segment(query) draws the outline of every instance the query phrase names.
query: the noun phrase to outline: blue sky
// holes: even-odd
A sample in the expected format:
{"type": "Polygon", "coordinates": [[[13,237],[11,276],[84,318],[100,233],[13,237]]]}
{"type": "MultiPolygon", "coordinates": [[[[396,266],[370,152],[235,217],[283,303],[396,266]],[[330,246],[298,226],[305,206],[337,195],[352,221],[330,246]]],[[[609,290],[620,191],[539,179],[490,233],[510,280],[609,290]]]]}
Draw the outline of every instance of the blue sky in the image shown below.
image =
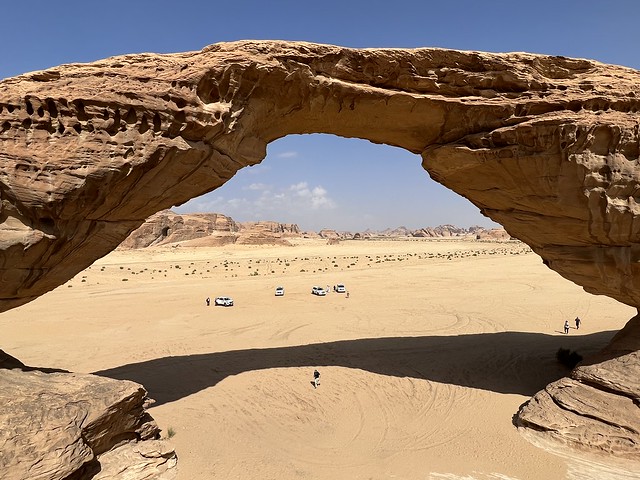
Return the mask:
{"type": "MultiPolygon", "coordinates": [[[[466,1],[445,2],[417,1],[263,1],[158,1],[114,0],[107,2],[34,0],[30,2],[6,2],[2,7],[0,79],[69,62],[87,62],[114,55],[142,52],[166,53],[200,49],[208,44],[245,39],[300,40],[359,48],[376,47],[436,47],[497,52],[517,51],[587,58],[640,69],[639,29],[640,0],[466,1]]],[[[223,187],[176,209],[181,212],[210,211],[228,214],[238,221],[269,220],[299,224],[305,231],[331,227],[340,230],[380,229],[402,225],[413,228],[449,223],[461,226],[494,225],[469,202],[435,183],[420,166],[420,157],[396,148],[375,145],[365,141],[322,135],[288,136],[269,145],[267,157],[260,165],[244,169],[223,187]]]]}

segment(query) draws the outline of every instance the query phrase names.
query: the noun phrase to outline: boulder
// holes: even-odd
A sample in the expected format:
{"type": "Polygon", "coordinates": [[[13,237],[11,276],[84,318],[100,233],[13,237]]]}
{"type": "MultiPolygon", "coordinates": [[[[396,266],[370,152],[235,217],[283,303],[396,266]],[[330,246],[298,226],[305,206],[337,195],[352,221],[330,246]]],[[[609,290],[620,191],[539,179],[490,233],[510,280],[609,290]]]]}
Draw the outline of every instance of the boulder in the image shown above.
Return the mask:
{"type": "Polygon", "coordinates": [[[170,444],[159,440],[160,430],[145,409],[151,402],[142,386],[133,382],[116,380],[90,375],[26,367],[0,350],[1,365],[0,372],[0,443],[0,475],[3,480],[49,480],[107,478],[96,473],[119,469],[135,472],[123,477],[131,480],[154,479],[172,479],[175,473],[176,455],[170,444]],[[126,451],[127,463],[122,465],[120,459],[126,451]]]}
{"type": "Polygon", "coordinates": [[[636,460],[640,457],[640,360],[640,314],[632,319],[601,354],[577,366],[567,378],[563,378],[549,385],[521,407],[515,420],[519,428],[527,429],[527,434],[540,437],[544,440],[552,440],[557,444],[579,450],[596,451],[604,455],[636,460]]]}

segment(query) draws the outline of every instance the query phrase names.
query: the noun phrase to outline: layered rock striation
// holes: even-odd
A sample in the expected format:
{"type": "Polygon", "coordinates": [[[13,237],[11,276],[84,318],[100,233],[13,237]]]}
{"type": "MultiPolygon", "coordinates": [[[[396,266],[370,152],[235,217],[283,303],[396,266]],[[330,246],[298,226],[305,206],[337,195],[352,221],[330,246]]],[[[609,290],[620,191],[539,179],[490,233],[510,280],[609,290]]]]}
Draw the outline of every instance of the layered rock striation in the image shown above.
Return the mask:
{"type": "Polygon", "coordinates": [[[575,368],[569,376],[552,383],[521,407],[516,420],[518,426],[534,436],[534,440],[550,444],[557,450],[565,447],[581,450],[597,451],[605,455],[638,461],[640,451],[640,346],[640,314],[629,321],[625,327],[598,356],[586,360],[575,368]]]}
{"type": "MultiPolygon", "coordinates": [[[[494,54],[436,49],[353,49],[305,43],[247,41],[209,46],[201,51],[167,55],[125,55],[87,64],[71,64],[1,81],[0,89],[0,311],[18,306],[60,285],[116,247],[152,214],[213,190],[232,178],[239,169],[259,163],[265,156],[267,143],[289,134],[328,133],[397,146],[422,156],[424,167],[432,178],[469,199],[487,216],[504,226],[508,234],[529,244],[550,268],[592,293],[607,295],[631,306],[640,307],[640,145],[640,71],[586,60],[518,53],[494,54]]],[[[626,368],[602,369],[605,385],[613,378],[628,378],[629,364],[637,365],[637,356],[623,355],[626,368]]],[[[579,415],[610,425],[605,402],[579,415]]],[[[638,403],[623,384],[617,391],[630,400],[620,411],[637,412],[638,403]]],[[[525,409],[519,415],[529,425],[541,424],[525,409]]],[[[578,369],[573,376],[584,385],[590,370],[578,369]]],[[[633,412],[619,425],[638,429],[633,412]]],[[[638,453],[637,441],[625,441],[626,454],[638,453]]],[[[595,439],[577,435],[575,440],[587,449],[595,439]]],[[[587,403],[588,392],[575,388],[576,396],[587,403]]],[[[558,415],[558,423],[573,422],[558,415]]],[[[555,428],[561,437],[569,430],[555,428]]]]}
{"type": "Polygon", "coordinates": [[[235,243],[261,245],[267,244],[290,245],[286,239],[301,236],[298,226],[294,224],[283,224],[269,221],[259,222],[236,222],[230,217],[217,213],[204,213],[178,214],[168,210],[164,210],[151,216],[139,227],[135,230],[119,245],[119,249],[134,249],[168,245],[175,246],[207,247],[227,245],[235,243]]]}
{"type": "Polygon", "coordinates": [[[239,227],[233,219],[224,215],[215,213],[182,215],[177,214],[168,210],[164,210],[153,215],[123,241],[119,247],[123,249],[135,249],[177,243],[198,239],[215,237],[219,244],[232,243],[235,238],[234,233],[239,232],[239,227]]]}
{"type": "Polygon", "coordinates": [[[172,447],[165,441],[159,440],[160,430],[145,409],[151,401],[142,387],[134,382],[113,380],[92,375],[28,367],[0,350],[0,446],[0,478],[7,480],[38,479],[42,480],[127,478],[133,480],[152,478],[168,480],[175,477],[177,457],[172,447]]]}

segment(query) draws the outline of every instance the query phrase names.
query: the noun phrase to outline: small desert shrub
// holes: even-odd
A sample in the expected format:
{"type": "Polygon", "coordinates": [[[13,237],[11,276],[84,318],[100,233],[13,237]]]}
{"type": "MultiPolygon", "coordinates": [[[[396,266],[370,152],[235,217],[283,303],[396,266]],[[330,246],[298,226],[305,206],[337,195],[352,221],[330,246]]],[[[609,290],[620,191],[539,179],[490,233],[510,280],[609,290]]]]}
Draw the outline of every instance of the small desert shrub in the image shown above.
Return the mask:
{"type": "Polygon", "coordinates": [[[167,438],[171,438],[176,435],[174,434],[176,433],[174,429],[171,427],[169,427],[167,431],[167,438]]]}
{"type": "Polygon", "coordinates": [[[558,362],[568,368],[573,369],[581,360],[582,362],[583,357],[575,351],[571,351],[567,349],[560,347],[556,354],[556,358],[558,362]]]}

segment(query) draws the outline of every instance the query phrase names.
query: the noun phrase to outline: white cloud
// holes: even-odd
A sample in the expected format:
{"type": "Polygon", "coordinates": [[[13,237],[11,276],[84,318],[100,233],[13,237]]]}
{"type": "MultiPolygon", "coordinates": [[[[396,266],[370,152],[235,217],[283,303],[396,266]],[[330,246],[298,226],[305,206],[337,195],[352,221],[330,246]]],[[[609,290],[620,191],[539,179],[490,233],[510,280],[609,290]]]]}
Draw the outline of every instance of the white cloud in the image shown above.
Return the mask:
{"type": "Polygon", "coordinates": [[[260,191],[266,190],[270,188],[269,186],[263,183],[253,183],[249,185],[244,187],[243,186],[243,190],[247,190],[260,191]]]}
{"type": "Polygon", "coordinates": [[[325,208],[335,208],[335,203],[332,199],[327,196],[327,192],[324,188],[320,187],[315,187],[312,191],[311,201],[314,209],[325,208]]]}
{"type": "Polygon", "coordinates": [[[257,220],[277,220],[298,223],[315,218],[322,212],[336,208],[336,203],[330,196],[328,191],[320,185],[310,186],[305,180],[282,188],[278,188],[260,183],[253,183],[241,188],[242,194],[229,198],[209,194],[191,201],[175,210],[180,213],[201,212],[222,213],[240,221],[248,219],[257,220]]]}
{"type": "Polygon", "coordinates": [[[321,186],[317,186],[310,189],[307,182],[300,182],[290,186],[289,189],[298,200],[302,199],[307,205],[313,209],[328,208],[335,208],[335,202],[327,196],[328,191],[321,186]]]}
{"type": "Polygon", "coordinates": [[[294,158],[298,156],[298,152],[296,151],[284,151],[286,152],[282,152],[276,155],[276,158],[294,158]]]}
{"type": "Polygon", "coordinates": [[[306,194],[303,192],[308,192],[308,186],[307,182],[299,182],[299,183],[291,185],[289,188],[289,190],[297,192],[299,192],[300,196],[306,194]]]}
{"type": "Polygon", "coordinates": [[[251,204],[252,203],[248,200],[244,198],[233,198],[226,201],[226,205],[232,209],[232,210],[236,210],[240,209],[245,208],[251,204]]]}

